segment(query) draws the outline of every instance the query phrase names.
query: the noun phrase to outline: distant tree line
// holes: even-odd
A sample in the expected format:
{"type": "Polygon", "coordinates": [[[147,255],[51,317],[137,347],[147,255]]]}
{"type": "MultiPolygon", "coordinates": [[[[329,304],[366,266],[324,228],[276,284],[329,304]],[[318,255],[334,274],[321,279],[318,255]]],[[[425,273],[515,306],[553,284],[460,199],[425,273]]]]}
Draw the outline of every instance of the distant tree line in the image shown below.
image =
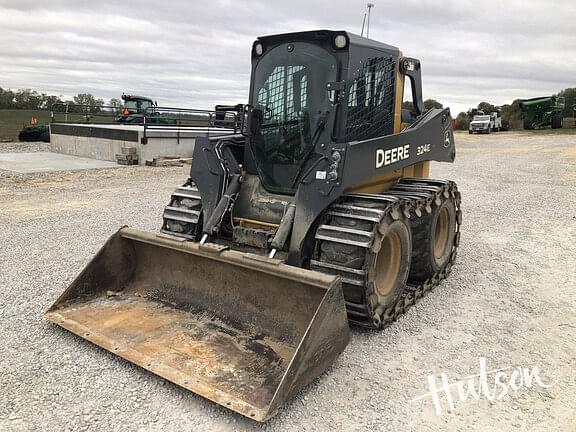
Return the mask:
{"type": "MultiPolygon", "coordinates": [[[[499,106],[492,105],[488,102],[480,102],[476,108],[471,108],[466,112],[460,112],[456,118],[456,129],[467,130],[470,122],[473,118],[480,111],[487,113],[499,111],[504,125],[513,129],[522,128],[522,115],[520,105],[521,99],[516,99],[510,104],[506,104],[499,106]]],[[[563,112],[563,117],[572,117],[575,115],[574,110],[576,103],[576,88],[566,88],[558,93],[556,96],[565,97],[565,106],[563,112]]]]}
{"type": "Polygon", "coordinates": [[[565,107],[563,113],[564,117],[570,117],[574,115],[574,109],[576,105],[576,87],[572,88],[567,88],[559,92],[558,96],[565,98],[565,107]]]}
{"type": "MultiPolygon", "coordinates": [[[[424,108],[426,111],[431,109],[434,108],[443,108],[443,106],[441,103],[434,99],[426,99],[424,102],[424,108]]],[[[402,108],[414,112],[414,107],[413,102],[409,101],[404,101],[402,105],[402,108]]]]}
{"type": "MultiPolygon", "coordinates": [[[[81,93],[73,97],[72,100],[66,100],[61,96],[49,95],[45,93],[40,93],[36,91],[28,89],[23,89],[13,90],[0,88],[0,109],[16,109],[39,110],[50,110],[52,106],[57,103],[62,103],[67,104],[71,107],[81,105],[85,105],[100,106],[104,105],[104,100],[88,93],[81,93]]],[[[110,105],[115,106],[120,106],[120,101],[116,98],[110,100],[110,105]]]]}
{"type": "MultiPolygon", "coordinates": [[[[66,100],[61,96],[50,95],[29,89],[22,89],[14,90],[0,88],[0,109],[50,110],[53,104],[59,103],[68,104],[68,112],[85,112],[78,106],[83,105],[100,106],[104,105],[104,100],[88,93],[80,93],[71,100],[66,100]]],[[[504,125],[513,128],[521,128],[521,118],[520,99],[516,99],[510,104],[505,104],[501,106],[495,106],[488,102],[480,102],[477,107],[471,108],[466,112],[460,112],[456,118],[456,129],[466,130],[473,117],[480,111],[487,113],[499,111],[504,125]]],[[[557,95],[565,98],[564,117],[571,117],[575,114],[573,110],[576,103],[576,87],[563,89],[557,95]]],[[[425,111],[434,108],[443,108],[443,104],[434,99],[426,99],[424,103],[425,111]]],[[[404,101],[402,107],[414,113],[414,107],[412,101],[404,101]]],[[[120,107],[122,102],[118,99],[112,98],[109,102],[109,106],[120,107]]],[[[90,112],[99,112],[99,108],[91,108],[90,112]]]]}

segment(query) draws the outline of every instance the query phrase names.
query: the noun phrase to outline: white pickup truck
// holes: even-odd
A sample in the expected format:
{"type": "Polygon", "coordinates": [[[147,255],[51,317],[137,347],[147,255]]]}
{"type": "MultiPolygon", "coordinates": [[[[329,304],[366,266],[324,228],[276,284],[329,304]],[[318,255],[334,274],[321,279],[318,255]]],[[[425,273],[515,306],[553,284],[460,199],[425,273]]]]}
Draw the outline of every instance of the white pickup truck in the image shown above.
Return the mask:
{"type": "Polygon", "coordinates": [[[478,133],[488,133],[500,131],[502,127],[502,118],[500,117],[498,112],[493,112],[488,115],[481,113],[475,116],[469,125],[469,134],[478,133]]]}

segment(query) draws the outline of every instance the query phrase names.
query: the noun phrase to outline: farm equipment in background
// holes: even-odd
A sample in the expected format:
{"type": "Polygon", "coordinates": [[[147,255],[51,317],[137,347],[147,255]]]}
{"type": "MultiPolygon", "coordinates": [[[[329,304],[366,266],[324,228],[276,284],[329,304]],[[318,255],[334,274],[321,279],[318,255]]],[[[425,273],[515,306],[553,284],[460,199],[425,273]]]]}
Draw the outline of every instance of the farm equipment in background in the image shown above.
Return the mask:
{"type": "Polygon", "coordinates": [[[119,111],[115,118],[116,123],[133,124],[140,124],[144,122],[144,118],[150,116],[154,116],[154,108],[158,103],[147,97],[122,94],[123,105],[119,109],[119,111]]]}
{"type": "Polygon", "coordinates": [[[35,141],[50,142],[49,125],[40,125],[34,124],[36,125],[24,126],[18,135],[18,140],[22,142],[31,142],[35,141]]]}
{"type": "Polygon", "coordinates": [[[469,134],[473,134],[474,132],[485,133],[489,134],[492,132],[499,132],[502,128],[502,119],[498,112],[492,112],[489,114],[485,114],[480,110],[477,115],[475,115],[469,125],[469,134]]]}
{"type": "Polygon", "coordinates": [[[554,96],[542,97],[527,99],[520,101],[520,108],[522,112],[523,122],[523,126],[525,130],[538,129],[550,126],[553,129],[562,128],[563,124],[563,112],[565,105],[565,98],[554,96]]]}
{"type": "Polygon", "coordinates": [[[30,120],[30,124],[23,126],[18,135],[18,140],[21,142],[33,142],[35,141],[50,142],[50,133],[48,125],[39,125],[36,117],[32,116],[30,120]]]}
{"type": "Polygon", "coordinates": [[[398,48],[346,32],[321,30],[260,37],[253,43],[250,93],[242,133],[196,139],[190,178],[173,193],[164,211],[161,234],[123,228],[114,235],[47,312],[46,319],[162,377],[252,419],[264,421],[274,415],[283,403],[328,368],[349,342],[349,322],[371,329],[382,329],[396,319],[450,274],[459,243],[461,216],[459,191],[453,181],[428,179],[430,161],[454,162],[455,148],[449,108],[424,111],[420,60],[403,56],[398,48]],[[409,79],[416,118],[410,126],[401,124],[404,79],[409,79]]]}

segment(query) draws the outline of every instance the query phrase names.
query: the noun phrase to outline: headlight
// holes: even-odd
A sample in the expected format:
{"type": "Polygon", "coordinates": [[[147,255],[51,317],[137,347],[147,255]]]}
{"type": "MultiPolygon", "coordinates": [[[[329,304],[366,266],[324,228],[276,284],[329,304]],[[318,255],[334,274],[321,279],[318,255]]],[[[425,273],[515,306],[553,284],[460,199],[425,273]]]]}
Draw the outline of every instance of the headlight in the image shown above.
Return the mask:
{"type": "Polygon", "coordinates": [[[335,36],[334,40],[334,44],[336,48],[341,49],[345,48],[347,45],[347,39],[345,35],[340,34],[340,35],[335,36]]]}
{"type": "Polygon", "coordinates": [[[405,59],[402,64],[404,71],[413,71],[416,69],[416,65],[414,61],[412,60],[405,59]]]}
{"type": "Polygon", "coordinates": [[[260,42],[256,43],[254,49],[255,53],[257,56],[261,56],[263,53],[263,46],[260,42]]]}

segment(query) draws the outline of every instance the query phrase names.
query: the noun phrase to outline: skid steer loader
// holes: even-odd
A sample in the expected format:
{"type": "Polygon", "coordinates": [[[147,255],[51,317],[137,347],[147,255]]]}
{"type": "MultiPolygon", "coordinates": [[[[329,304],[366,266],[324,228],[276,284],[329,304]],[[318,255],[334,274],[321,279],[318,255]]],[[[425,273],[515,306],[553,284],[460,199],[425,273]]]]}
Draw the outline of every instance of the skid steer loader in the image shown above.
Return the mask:
{"type": "Polygon", "coordinates": [[[456,153],[448,108],[424,111],[419,60],[403,56],[397,48],[346,32],[321,30],[261,37],[253,43],[250,94],[241,134],[196,139],[190,178],[174,192],[164,212],[161,233],[154,234],[127,228],[119,229],[46,314],[49,320],[177,384],[255,420],[263,421],[275,414],[283,402],[328,368],[349,342],[349,322],[378,330],[389,324],[448,275],[456,256],[461,218],[460,195],[453,181],[427,179],[430,160],[452,162],[456,153]],[[409,78],[415,114],[405,116],[401,109],[405,78],[409,78]]]}

